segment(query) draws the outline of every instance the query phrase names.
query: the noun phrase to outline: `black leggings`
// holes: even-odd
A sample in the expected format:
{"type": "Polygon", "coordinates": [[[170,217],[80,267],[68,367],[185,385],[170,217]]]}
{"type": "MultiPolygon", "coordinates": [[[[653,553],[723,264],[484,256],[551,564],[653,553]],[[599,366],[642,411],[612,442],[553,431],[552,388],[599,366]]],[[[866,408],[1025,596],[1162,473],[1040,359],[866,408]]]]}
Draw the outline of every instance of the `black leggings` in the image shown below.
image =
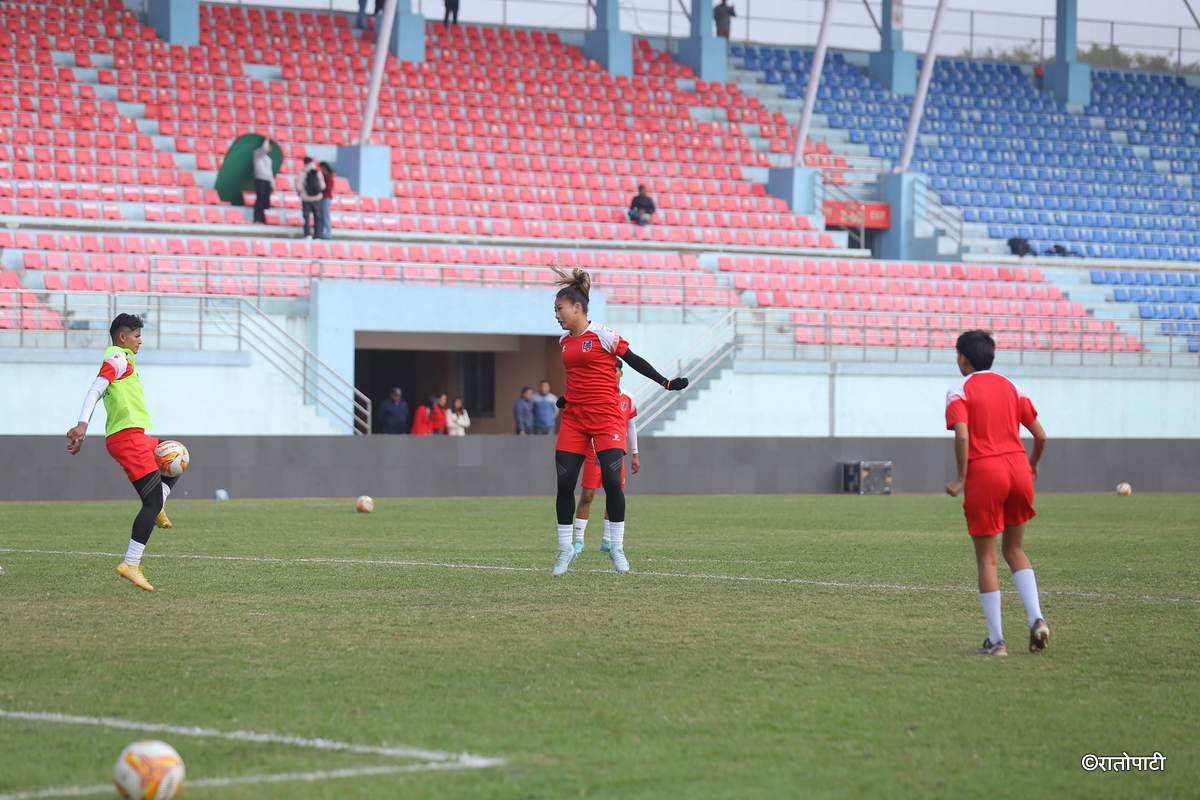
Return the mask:
{"type": "Polygon", "coordinates": [[[164,504],[163,487],[164,482],[168,487],[173,487],[180,477],[164,477],[156,470],[133,482],[133,486],[141,498],[142,506],[135,518],[130,538],[142,544],[146,544],[154,528],[155,521],[164,504]]]}
{"type": "MultiPolygon", "coordinates": [[[[580,471],[586,459],[583,455],[556,450],[557,487],[556,510],[558,525],[573,525],[575,509],[575,491],[580,471]]],[[[601,451],[597,454],[601,469],[601,478],[606,497],[606,510],[609,521],[619,523],[625,520],[625,497],[621,482],[621,475],[624,453],[620,448],[601,451]]]]}

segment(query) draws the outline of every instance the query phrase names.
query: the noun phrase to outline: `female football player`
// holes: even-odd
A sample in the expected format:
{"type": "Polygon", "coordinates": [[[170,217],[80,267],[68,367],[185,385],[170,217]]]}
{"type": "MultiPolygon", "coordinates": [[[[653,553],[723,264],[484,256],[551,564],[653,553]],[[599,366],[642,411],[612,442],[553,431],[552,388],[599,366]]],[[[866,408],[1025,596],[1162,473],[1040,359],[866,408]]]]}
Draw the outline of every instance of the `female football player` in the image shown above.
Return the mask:
{"type": "Polygon", "coordinates": [[[554,267],[559,288],[555,301],[555,318],[566,333],[560,339],[567,388],[559,402],[564,408],[556,445],[557,493],[556,505],[558,553],[551,575],[560,576],[566,572],[576,554],[572,542],[576,484],[585,459],[594,450],[600,467],[610,531],[610,557],[618,573],[628,573],[629,564],[623,551],[625,502],[621,481],[626,442],[626,422],[619,410],[619,384],[617,374],[617,359],[622,358],[631,368],[670,391],[678,391],[687,388],[688,378],[666,379],[642,358],[631,351],[627,342],[611,329],[588,320],[588,308],[591,279],[586,271],[575,269],[569,273],[554,267]]]}

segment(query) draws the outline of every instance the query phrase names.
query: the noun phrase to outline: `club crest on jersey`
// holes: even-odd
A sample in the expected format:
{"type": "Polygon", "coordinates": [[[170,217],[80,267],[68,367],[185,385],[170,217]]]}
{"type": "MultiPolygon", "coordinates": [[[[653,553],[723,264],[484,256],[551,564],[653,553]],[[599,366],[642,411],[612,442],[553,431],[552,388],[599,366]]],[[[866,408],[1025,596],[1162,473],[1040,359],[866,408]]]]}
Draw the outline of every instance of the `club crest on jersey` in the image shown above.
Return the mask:
{"type": "Polygon", "coordinates": [[[591,339],[585,340],[582,344],[582,352],[590,352],[593,348],[593,343],[591,339]]]}

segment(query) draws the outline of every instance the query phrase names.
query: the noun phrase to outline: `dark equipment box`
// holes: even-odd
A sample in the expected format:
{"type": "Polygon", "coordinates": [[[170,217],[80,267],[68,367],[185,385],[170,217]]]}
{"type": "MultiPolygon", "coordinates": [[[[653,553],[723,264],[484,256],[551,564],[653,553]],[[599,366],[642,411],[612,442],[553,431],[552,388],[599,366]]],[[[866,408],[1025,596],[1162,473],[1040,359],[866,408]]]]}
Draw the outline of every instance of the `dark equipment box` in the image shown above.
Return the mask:
{"type": "Polygon", "coordinates": [[[892,473],[893,461],[859,461],[840,464],[842,492],[863,495],[891,495],[893,479],[892,473]]]}

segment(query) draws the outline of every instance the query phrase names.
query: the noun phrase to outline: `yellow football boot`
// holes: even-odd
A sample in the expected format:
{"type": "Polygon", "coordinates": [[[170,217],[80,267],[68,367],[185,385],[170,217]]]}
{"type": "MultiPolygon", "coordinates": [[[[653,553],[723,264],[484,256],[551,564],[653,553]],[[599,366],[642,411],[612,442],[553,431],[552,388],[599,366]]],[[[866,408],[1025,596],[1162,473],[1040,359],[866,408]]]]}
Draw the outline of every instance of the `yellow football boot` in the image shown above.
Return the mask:
{"type": "Polygon", "coordinates": [[[117,575],[129,581],[135,586],[140,589],[147,592],[153,592],[154,588],[143,574],[141,565],[131,565],[126,562],[122,561],[115,570],[117,575]]]}
{"type": "Polygon", "coordinates": [[[173,524],[165,513],[165,503],[163,508],[157,515],[155,522],[156,527],[162,529],[169,529],[173,528],[173,524]]]}

